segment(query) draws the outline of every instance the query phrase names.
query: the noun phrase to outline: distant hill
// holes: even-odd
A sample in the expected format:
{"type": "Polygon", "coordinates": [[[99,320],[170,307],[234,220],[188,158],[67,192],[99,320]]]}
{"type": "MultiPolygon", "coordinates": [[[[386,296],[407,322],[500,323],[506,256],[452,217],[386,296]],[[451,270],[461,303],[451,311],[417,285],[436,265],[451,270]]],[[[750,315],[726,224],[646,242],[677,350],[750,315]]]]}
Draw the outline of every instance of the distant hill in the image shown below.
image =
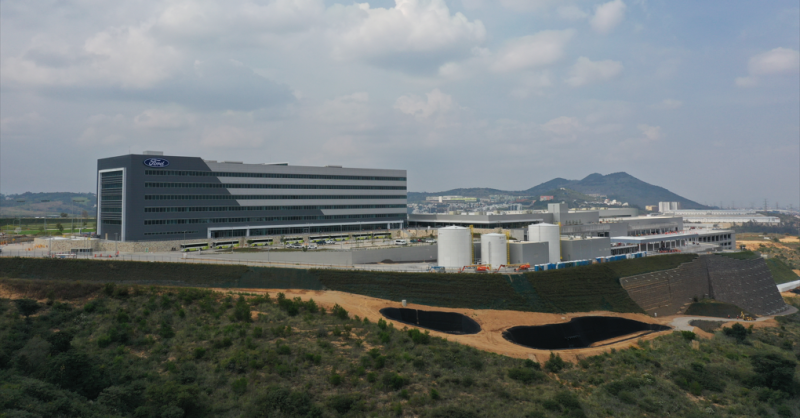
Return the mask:
{"type": "Polygon", "coordinates": [[[38,216],[55,215],[66,213],[81,216],[83,210],[87,211],[89,217],[96,217],[97,196],[93,193],[73,193],[67,192],[35,193],[27,192],[22,194],[0,195],[0,217],[17,216],[34,217],[38,216]]]}
{"type": "Polygon", "coordinates": [[[532,196],[549,195],[555,190],[564,188],[587,194],[603,194],[609,198],[628,203],[632,206],[643,208],[647,205],[655,205],[662,201],[680,202],[684,209],[704,209],[708,207],[678,195],[664,188],[647,183],[623,172],[604,175],[594,173],[581,180],[572,180],[557,178],[522,191],[509,191],[487,188],[461,188],[435,193],[424,193],[408,192],[409,202],[425,200],[426,196],[457,195],[475,197],[487,197],[491,195],[499,195],[532,196]]]}

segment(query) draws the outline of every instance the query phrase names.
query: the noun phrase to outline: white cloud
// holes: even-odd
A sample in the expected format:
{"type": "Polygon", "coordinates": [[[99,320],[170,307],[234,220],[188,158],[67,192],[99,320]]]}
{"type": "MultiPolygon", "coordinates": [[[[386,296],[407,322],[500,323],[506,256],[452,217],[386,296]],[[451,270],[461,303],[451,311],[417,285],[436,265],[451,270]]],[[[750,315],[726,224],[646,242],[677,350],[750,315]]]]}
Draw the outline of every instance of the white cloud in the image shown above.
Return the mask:
{"type": "Polygon", "coordinates": [[[638,124],[638,129],[643,133],[645,142],[653,142],[662,139],[664,135],[660,126],[652,126],[645,124],[638,124]]]}
{"type": "Polygon", "coordinates": [[[110,116],[103,114],[98,114],[88,117],[89,126],[85,128],[78,138],[79,144],[98,146],[110,145],[120,143],[126,138],[122,133],[127,131],[130,125],[126,117],[121,114],[110,116]]]}
{"type": "Polygon", "coordinates": [[[800,70],[800,53],[796,50],[780,47],[751,57],[748,63],[748,70],[749,76],[735,78],[735,84],[740,87],[753,87],[759,84],[760,76],[770,76],[794,74],[800,70]]]}
{"type": "Polygon", "coordinates": [[[577,118],[563,116],[551,120],[542,125],[542,129],[558,136],[567,137],[576,137],[577,134],[586,130],[586,129],[583,125],[577,118]]]}
{"type": "Polygon", "coordinates": [[[471,48],[484,40],[486,33],[483,23],[477,20],[471,22],[460,12],[451,15],[449,8],[443,0],[395,0],[396,4],[394,8],[371,8],[367,2],[346,7],[343,11],[336,8],[331,14],[337,14],[340,25],[333,34],[334,56],[341,59],[364,59],[373,63],[386,66],[401,65],[411,57],[441,62],[449,56],[460,56],[468,54],[471,48]]]}
{"type": "Polygon", "coordinates": [[[800,53],[795,50],[780,47],[772,50],[752,57],[749,61],[748,66],[748,70],[751,75],[765,75],[788,74],[796,73],[800,67],[800,53]]]}
{"type": "Polygon", "coordinates": [[[572,21],[576,21],[586,19],[589,15],[585,11],[578,7],[573,5],[567,6],[562,6],[557,9],[557,15],[561,18],[565,20],[572,21]]]}
{"type": "Polygon", "coordinates": [[[737,77],[735,80],[735,84],[740,87],[753,87],[757,85],[758,85],[758,78],[754,76],[751,76],[747,77],[737,77]]]}
{"type": "MultiPolygon", "coordinates": [[[[57,65],[52,65],[52,60],[42,59],[41,54],[30,54],[4,59],[2,70],[4,78],[25,84],[70,86],[79,85],[113,85],[128,89],[137,89],[150,87],[172,75],[180,63],[181,55],[175,48],[159,44],[149,33],[149,25],[107,28],[87,38],[80,49],[74,52],[70,60],[61,62],[57,65]]],[[[37,52],[35,44],[28,51],[37,52]]]]}
{"type": "Polygon", "coordinates": [[[454,106],[454,102],[451,96],[443,93],[437,88],[426,94],[427,100],[414,95],[402,96],[396,100],[394,108],[405,114],[412,115],[419,119],[426,119],[437,113],[441,114],[450,111],[454,106]]]}
{"type": "Polygon", "coordinates": [[[593,17],[591,18],[590,23],[591,27],[597,32],[601,34],[607,34],[614,30],[623,20],[626,9],[626,6],[622,0],[615,0],[598,6],[593,17]]]}
{"type": "Polygon", "coordinates": [[[592,61],[585,57],[580,57],[570,71],[569,77],[565,80],[567,84],[576,87],[596,82],[607,80],[617,76],[622,72],[623,66],[620,62],[610,60],[596,61],[592,61]]]}
{"type": "Polygon", "coordinates": [[[574,31],[570,29],[558,31],[553,30],[543,31],[536,34],[510,40],[497,54],[495,61],[490,67],[494,72],[509,72],[535,68],[545,66],[556,62],[564,56],[564,47],[574,35],[574,31]]]}
{"type": "Polygon", "coordinates": [[[180,111],[173,111],[154,109],[147,109],[134,118],[134,122],[137,127],[152,129],[176,129],[185,127],[193,124],[195,120],[194,116],[180,111]]]}
{"type": "Polygon", "coordinates": [[[683,101],[672,99],[666,99],[661,102],[653,105],[651,107],[656,109],[669,110],[677,109],[683,106],[683,101]]]}
{"type": "Polygon", "coordinates": [[[205,147],[214,148],[259,148],[263,143],[265,138],[265,134],[261,132],[254,132],[239,126],[221,125],[206,128],[201,136],[200,144],[205,147]]]}
{"type": "Polygon", "coordinates": [[[326,101],[316,110],[315,119],[325,124],[336,126],[349,132],[356,131],[362,131],[374,127],[374,123],[370,115],[369,94],[365,92],[357,92],[352,94],[338,97],[326,101]]]}

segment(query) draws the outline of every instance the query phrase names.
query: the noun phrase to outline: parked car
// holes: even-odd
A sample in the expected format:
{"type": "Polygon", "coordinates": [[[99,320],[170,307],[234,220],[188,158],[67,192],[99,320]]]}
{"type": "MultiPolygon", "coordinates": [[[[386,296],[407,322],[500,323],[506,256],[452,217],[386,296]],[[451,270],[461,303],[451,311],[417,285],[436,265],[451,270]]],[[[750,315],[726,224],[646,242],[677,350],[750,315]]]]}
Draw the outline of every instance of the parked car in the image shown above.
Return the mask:
{"type": "Polygon", "coordinates": [[[324,241],[324,244],[329,245],[335,244],[336,242],[332,240],[329,239],[324,241]]]}
{"type": "Polygon", "coordinates": [[[314,250],[318,249],[318,248],[317,244],[311,243],[313,244],[309,244],[307,248],[309,250],[314,250]]]}
{"type": "Polygon", "coordinates": [[[403,239],[397,239],[392,243],[395,245],[407,245],[408,243],[408,241],[403,239]]]}
{"type": "Polygon", "coordinates": [[[301,249],[304,247],[300,244],[292,243],[285,245],[285,248],[290,249],[301,249]]]}
{"type": "Polygon", "coordinates": [[[425,240],[425,243],[436,243],[436,240],[431,238],[425,240]]]}

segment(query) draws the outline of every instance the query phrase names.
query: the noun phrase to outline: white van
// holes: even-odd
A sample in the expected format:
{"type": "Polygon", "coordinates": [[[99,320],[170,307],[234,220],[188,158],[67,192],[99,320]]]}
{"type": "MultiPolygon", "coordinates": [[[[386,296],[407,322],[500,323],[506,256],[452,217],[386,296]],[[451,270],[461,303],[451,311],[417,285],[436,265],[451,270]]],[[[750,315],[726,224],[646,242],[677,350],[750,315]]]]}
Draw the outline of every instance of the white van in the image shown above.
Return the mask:
{"type": "Polygon", "coordinates": [[[407,245],[408,243],[408,241],[403,239],[397,239],[392,243],[395,245],[407,245]]]}

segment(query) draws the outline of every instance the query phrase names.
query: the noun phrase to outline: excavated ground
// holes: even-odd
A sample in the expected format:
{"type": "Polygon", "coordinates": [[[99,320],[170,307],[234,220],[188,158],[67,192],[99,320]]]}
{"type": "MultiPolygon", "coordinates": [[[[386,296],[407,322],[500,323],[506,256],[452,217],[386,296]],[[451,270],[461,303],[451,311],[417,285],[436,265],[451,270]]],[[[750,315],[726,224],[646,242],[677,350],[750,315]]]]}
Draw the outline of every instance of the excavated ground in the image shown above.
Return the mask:
{"type": "MultiPolygon", "coordinates": [[[[475,321],[481,328],[480,332],[473,334],[455,335],[430,329],[431,335],[454,341],[486,351],[517,358],[523,358],[543,362],[549,358],[551,350],[534,349],[515,344],[503,338],[503,332],[514,326],[530,326],[569,322],[571,319],[589,316],[598,316],[630,319],[649,324],[667,325],[671,321],[671,317],[653,318],[643,314],[621,313],[601,311],[580,313],[558,314],[496,310],[475,310],[471,309],[435,307],[408,303],[407,308],[429,311],[451,312],[461,314],[475,321]]],[[[401,308],[401,303],[359,295],[335,291],[290,290],[282,289],[242,289],[214,289],[221,292],[242,292],[256,294],[269,293],[272,298],[282,291],[288,299],[298,297],[304,300],[312,298],[320,305],[330,309],[335,303],[345,308],[351,314],[377,322],[379,318],[394,323],[395,328],[402,329],[413,325],[384,317],[380,311],[385,308],[401,308]]],[[[653,332],[633,338],[618,337],[604,342],[602,347],[591,347],[558,351],[560,355],[566,361],[576,362],[581,358],[601,354],[614,348],[618,350],[634,346],[638,341],[649,340],[665,334],[672,330],[653,332]]]]}

